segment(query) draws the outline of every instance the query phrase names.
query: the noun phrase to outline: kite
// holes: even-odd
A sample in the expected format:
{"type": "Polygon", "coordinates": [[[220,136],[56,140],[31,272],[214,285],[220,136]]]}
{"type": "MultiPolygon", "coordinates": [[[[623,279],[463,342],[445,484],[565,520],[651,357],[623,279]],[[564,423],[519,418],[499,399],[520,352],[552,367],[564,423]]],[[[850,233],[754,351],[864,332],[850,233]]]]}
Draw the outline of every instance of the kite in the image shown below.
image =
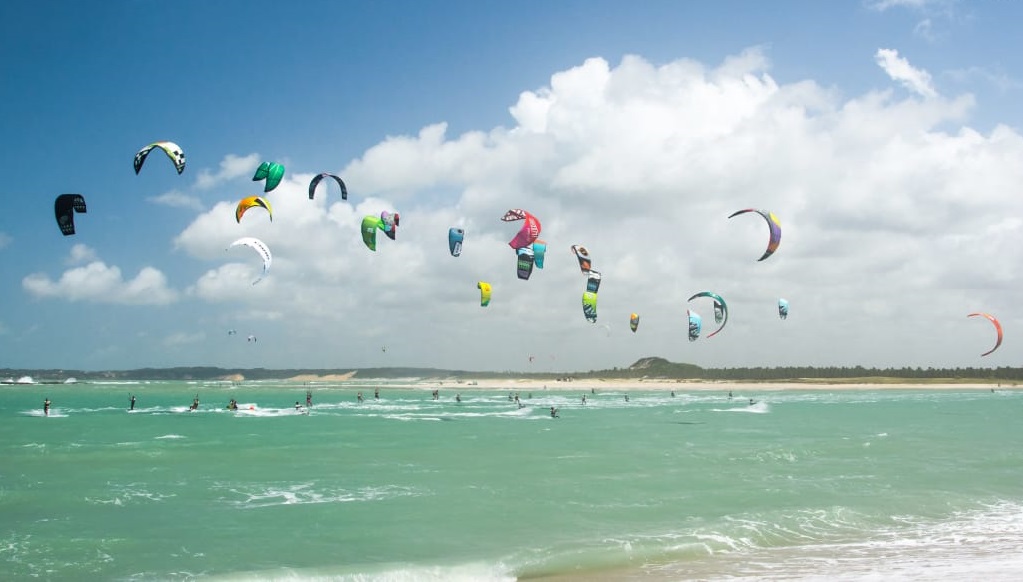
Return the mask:
{"type": "Polygon", "coordinates": [[[771,212],[750,208],[737,211],[730,215],[729,219],[738,215],[750,212],[755,212],[761,215],[767,222],[770,232],[769,242],[766,251],[757,261],[763,261],[774,253],[777,249],[780,243],[781,237],[781,229],[779,219],[771,212]]]}
{"type": "MultiPolygon", "coordinates": [[[[314,199],[315,190],[320,182],[325,178],[329,177],[336,181],[336,182],[340,188],[341,196],[342,200],[347,200],[348,196],[346,185],[340,177],[334,174],[328,173],[320,173],[312,179],[309,185],[308,194],[310,200],[314,199]]],[[[283,167],[282,169],[282,175],[283,173],[283,167]]]]}
{"type": "Polygon", "coordinates": [[[702,319],[699,314],[691,310],[687,310],[688,322],[688,338],[690,342],[695,341],[700,335],[702,327],[702,319]]]}
{"type": "Polygon", "coordinates": [[[380,227],[391,240],[395,240],[396,234],[396,229],[399,224],[400,217],[398,213],[391,213],[387,211],[382,211],[380,215],[381,224],[380,227]]]}
{"type": "Polygon", "coordinates": [[[449,229],[448,235],[449,249],[452,256],[457,257],[461,255],[462,245],[464,238],[464,229],[453,227],[449,229]]]}
{"type": "Polygon", "coordinates": [[[582,297],[582,303],[584,316],[589,322],[594,323],[597,321],[597,294],[593,292],[585,291],[582,297]]]}
{"type": "Polygon", "coordinates": [[[142,167],[144,162],[151,151],[156,148],[161,148],[174,164],[177,172],[180,176],[185,167],[185,155],[182,149],[175,143],[168,141],[158,141],[150,144],[142,148],[135,154],[134,161],[134,171],[138,175],[142,167]]]}
{"type": "Polygon", "coordinates": [[[722,297],[715,293],[708,291],[704,291],[695,294],[690,297],[688,301],[701,297],[707,297],[713,299],[714,316],[715,322],[720,324],[719,328],[705,337],[709,338],[712,337],[721,331],[725,326],[727,322],[728,312],[727,305],[722,297]]]}
{"type": "Polygon", "coordinates": [[[601,273],[592,269],[589,271],[586,289],[588,292],[597,293],[602,279],[601,273]]]}
{"type": "Polygon", "coordinates": [[[488,283],[483,281],[479,281],[477,286],[480,291],[480,303],[481,307],[485,307],[489,305],[491,298],[492,286],[488,283]]]}
{"type": "Polygon", "coordinates": [[[581,245],[572,245],[571,249],[577,257],[582,274],[586,275],[589,271],[591,267],[591,260],[587,249],[581,245]]]}
{"type": "Polygon", "coordinates": [[[1003,332],[1002,327],[998,320],[993,316],[987,313],[978,312],[969,314],[967,317],[981,316],[987,318],[994,326],[997,333],[997,339],[995,345],[990,350],[980,355],[983,356],[988,355],[995,351],[1001,344],[1003,339],[1003,332]]]}
{"type": "Polygon", "coordinates": [[[630,327],[631,331],[635,333],[637,331],[640,319],[640,316],[636,313],[632,313],[630,317],[630,327]]]}
{"type": "Polygon", "coordinates": [[[362,237],[365,245],[372,251],[376,251],[376,232],[378,228],[382,230],[383,229],[382,220],[378,217],[373,215],[369,215],[363,218],[361,226],[362,237]]]}
{"type": "Polygon", "coordinates": [[[526,247],[517,249],[517,274],[519,279],[528,280],[532,272],[535,259],[534,253],[531,248],[526,247]]]}
{"type": "Polygon", "coordinates": [[[543,269],[544,263],[544,259],[547,246],[545,241],[539,240],[533,241],[532,247],[535,257],[534,261],[537,268],[543,269]]]}
{"type": "Polygon", "coordinates": [[[267,210],[267,211],[272,222],[272,207],[266,199],[256,196],[251,196],[242,199],[238,204],[236,208],[236,220],[239,224],[242,217],[248,209],[256,206],[261,207],[267,210]]]}
{"type": "Polygon", "coordinates": [[[783,320],[787,319],[788,314],[789,310],[789,304],[787,300],[783,298],[779,298],[778,303],[778,313],[779,317],[783,320]]]}
{"type": "Polygon", "coordinates": [[[66,236],[75,234],[74,213],[87,213],[86,206],[84,197],[79,194],[61,194],[55,199],[54,208],[56,221],[63,235],[66,236]]]}
{"type": "Polygon", "coordinates": [[[509,209],[501,219],[502,221],[509,222],[523,220],[524,224],[516,235],[508,244],[514,249],[521,249],[529,246],[536,240],[540,233],[541,229],[540,221],[534,216],[525,210],[519,209],[509,209]]]}
{"type": "Polygon", "coordinates": [[[271,265],[272,260],[272,256],[268,247],[261,240],[251,237],[243,237],[231,243],[227,250],[233,247],[241,245],[250,247],[259,254],[263,262],[263,267],[262,274],[255,280],[251,283],[254,285],[261,281],[263,277],[267,275],[271,265]]]}
{"type": "Polygon", "coordinates": [[[276,188],[283,178],[285,171],[284,165],[274,162],[263,162],[257,169],[251,181],[256,181],[265,180],[264,188],[264,192],[269,192],[276,188]]]}

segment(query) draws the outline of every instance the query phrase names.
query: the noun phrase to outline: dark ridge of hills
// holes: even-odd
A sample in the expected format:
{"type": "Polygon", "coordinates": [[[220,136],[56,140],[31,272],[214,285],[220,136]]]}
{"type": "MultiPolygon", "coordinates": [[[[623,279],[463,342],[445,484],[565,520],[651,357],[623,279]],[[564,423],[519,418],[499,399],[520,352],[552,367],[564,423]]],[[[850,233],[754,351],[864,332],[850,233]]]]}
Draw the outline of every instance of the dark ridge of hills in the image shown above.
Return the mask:
{"type": "Polygon", "coordinates": [[[353,378],[373,378],[392,379],[407,378],[440,379],[518,378],[554,381],[572,379],[655,379],[745,381],[799,381],[885,378],[906,380],[987,381],[1023,381],[1023,368],[1006,367],[992,368],[889,368],[788,366],[776,367],[703,368],[693,364],[673,362],[661,357],[643,357],[628,367],[598,370],[566,372],[474,371],[411,367],[308,369],[226,368],[205,366],[96,371],[60,369],[0,369],[0,382],[11,383],[23,376],[31,376],[36,383],[58,383],[70,378],[82,381],[152,380],[203,381],[227,380],[240,376],[247,380],[281,380],[304,375],[326,376],[351,374],[353,378]]]}

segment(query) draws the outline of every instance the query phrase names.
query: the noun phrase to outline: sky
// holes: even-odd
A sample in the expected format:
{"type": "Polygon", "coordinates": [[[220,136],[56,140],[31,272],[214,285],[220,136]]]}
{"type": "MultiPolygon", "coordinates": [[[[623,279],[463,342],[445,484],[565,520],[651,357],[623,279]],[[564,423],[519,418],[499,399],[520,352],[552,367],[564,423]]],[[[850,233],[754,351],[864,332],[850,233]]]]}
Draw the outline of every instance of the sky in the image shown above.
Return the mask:
{"type": "Polygon", "coordinates": [[[755,1],[310,1],[290,4],[233,0],[39,2],[14,0],[0,4],[6,32],[0,39],[0,145],[5,209],[0,218],[0,367],[96,370],[184,366],[344,369],[401,366],[490,371],[565,372],[621,368],[650,355],[711,368],[757,366],[971,367],[1021,366],[1023,221],[1023,58],[1018,31],[1023,4],[945,0],[755,1]],[[511,241],[522,224],[500,221],[514,207],[536,215],[548,247],[544,267],[519,281],[511,241]],[[570,246],[585,245],[602,277],[595,325],[582,316],[584,278],[570,246]],[[395,241],[380,235],[372,252],[360,240],[361,219],[384,211],[400,213],[395,241]],[[64,237],[55,223],[53,201],[62,192],[84,195],[88,212],[75,215],[76,234],[64,237]],[[161,139],[181,145],[187,159],[182,175],[158,149],[135,174],[134,152],[161,139]],[[284,181],[269,194],[251,177],[264,160],[285,165],[284,181]],[[775,213],[783,229],[779,249],[764,261],[768,224],[747,207],[775,213]],[[263,262],[253,249],[230,245],[242,237],[260,238],[274,255],[270,273],[255,285],[263,262]],[[718,335],[709,299],[687,299],[699,291],[714,291],[728,302],[728,324],[718,335]],[[308,184],[321,171],[342,176],[348,201],[327,181],[308,199],[308,184]],[[238,200],[264,195],[274,214],[255,208],[235,220],[238,200]],[[687,341],[687,308],[703,315],[704,337],[687,341]],[[461,256],[450,255],[446,235],[452,226],[466,230],[461,256]],[[977,312],[993,314],[1004,328],[1004,342],[994,353],[995,327],[977,312]],[[493,286],[491,305],[480,307],[479,280],[493,286]],[[778,317],[778,298],[790,303],[789,318],[778,317]],[[630,313],[641,316],[637,332],[629,331],[630,313]]]}

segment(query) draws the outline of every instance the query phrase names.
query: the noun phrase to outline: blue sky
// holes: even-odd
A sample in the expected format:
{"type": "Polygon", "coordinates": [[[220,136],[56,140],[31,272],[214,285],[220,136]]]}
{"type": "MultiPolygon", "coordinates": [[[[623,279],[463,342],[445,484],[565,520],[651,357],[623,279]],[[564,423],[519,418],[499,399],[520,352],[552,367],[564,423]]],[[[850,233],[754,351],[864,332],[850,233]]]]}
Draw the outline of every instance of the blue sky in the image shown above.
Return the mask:
{"type": "MultiPolygon", "coordinates": [[[[1017,28],[1023,8],[1012,3],[899,0],[852,2],[301,2],[15,2],[0,5],[7,32],[1,39],[0,92],[7,113],[0,121],[6,211],[0,223],[0,367],[111,369],[189,365],[347,368],[396,365],[505,370],[582,370],[624,366],[649,354],[711,367],[788,365],[941,366],[1019,366],[1013,332],[1023,321],[1015,294],[1020,285],[1022,139],[1019,134],[1023,73],[1017,28]],[[539,215],[551,250],[545,268],[518,282],[508,243],[516,229],[498,218],[518,206],[539,215]],[[729,327],[713,338],[686,342],[683,318],[690,294],[712,289],[730,301],[729,327]],[[283,185],[266,196],[275,209],[273,223],[254,211],[235,222],[236,201],[262,192],[250,178],[259,161],[279,161],[288,169],[283,185]],[[597,326],[584,321],[579,301],[584,285],[569,245],[587,245],[603,275],[597,326]],[[399,235],[369,252],[358,237],[362,215],[400,211],[399,235]],[[162,154],[152,156],[137,177],[130,164],[136,150],[156,140],[172,140],[184,148],[188,166],[180,177],[162,154]],[[77,235],[62,237],[53,220],[52,200],[64,191],[84,194],[89,212],[76,216],[77,235]],[[749,217],[726,219],[747,206],[775,211],[784,237],[776,256],[759,263],[767,227],[749,217]],[[275,253],[270,275],[253,287],[257,256],[225,247],[241,236],[261,237],[275,253]],[[326,170],[343,176],[351,195],[346,204],[323,186],[313,202],[304,193],[311,176],[326,170]],[[1006,329],[1002,348],[981,359],[993,342],[992,327],[967,313],[995,313],[1006,329]],[[464,256],[453,258],[445,250],[448,226],[467,230],[464,256]],[[495,285],[492,306],[478,307],[478,280],[495,285]],[[773,305],[783,295],[792,303],[792,317],[779,322],[773,305]],[[633,310],[643,317],[637,334],[627,329],[633,310]]],[[[707,305],[690,306],[712,319],[707,305]]]]}

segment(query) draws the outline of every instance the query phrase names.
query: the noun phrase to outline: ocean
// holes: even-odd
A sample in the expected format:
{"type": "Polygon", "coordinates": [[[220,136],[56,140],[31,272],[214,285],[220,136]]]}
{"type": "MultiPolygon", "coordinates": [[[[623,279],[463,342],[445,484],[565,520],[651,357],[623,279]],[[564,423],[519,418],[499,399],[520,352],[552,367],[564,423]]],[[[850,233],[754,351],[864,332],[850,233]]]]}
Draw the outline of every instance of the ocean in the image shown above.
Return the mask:
{"type": "Polygon", "coordinates": [[[734,386],[732,399],[725,390],[627,391],[583,382],[519,391],[520,407],[508,391],[445,382],[435,400],[428,385],[365,380],[328,383],[246,382],[133,382],[0,386],[0,577],[4,580],[332,580],[344,581],[667,580],[1019,580],[1023,573],[1023,391],[1003,389],[862,389],[765,390],[763,386],[734,386]],[[312,393],[312,409],[296,411],[308,388],[312,393]],[[49,418],[42,415],[43,398],[53,401],[49,418]],[[127,412],[130,393],[138,397],[135,411],[127,412]],[[227,411],[228,400],[237,399],[239,411],[227,411]],[[187,411],[198,394],[199,410],[187,411]]]}

